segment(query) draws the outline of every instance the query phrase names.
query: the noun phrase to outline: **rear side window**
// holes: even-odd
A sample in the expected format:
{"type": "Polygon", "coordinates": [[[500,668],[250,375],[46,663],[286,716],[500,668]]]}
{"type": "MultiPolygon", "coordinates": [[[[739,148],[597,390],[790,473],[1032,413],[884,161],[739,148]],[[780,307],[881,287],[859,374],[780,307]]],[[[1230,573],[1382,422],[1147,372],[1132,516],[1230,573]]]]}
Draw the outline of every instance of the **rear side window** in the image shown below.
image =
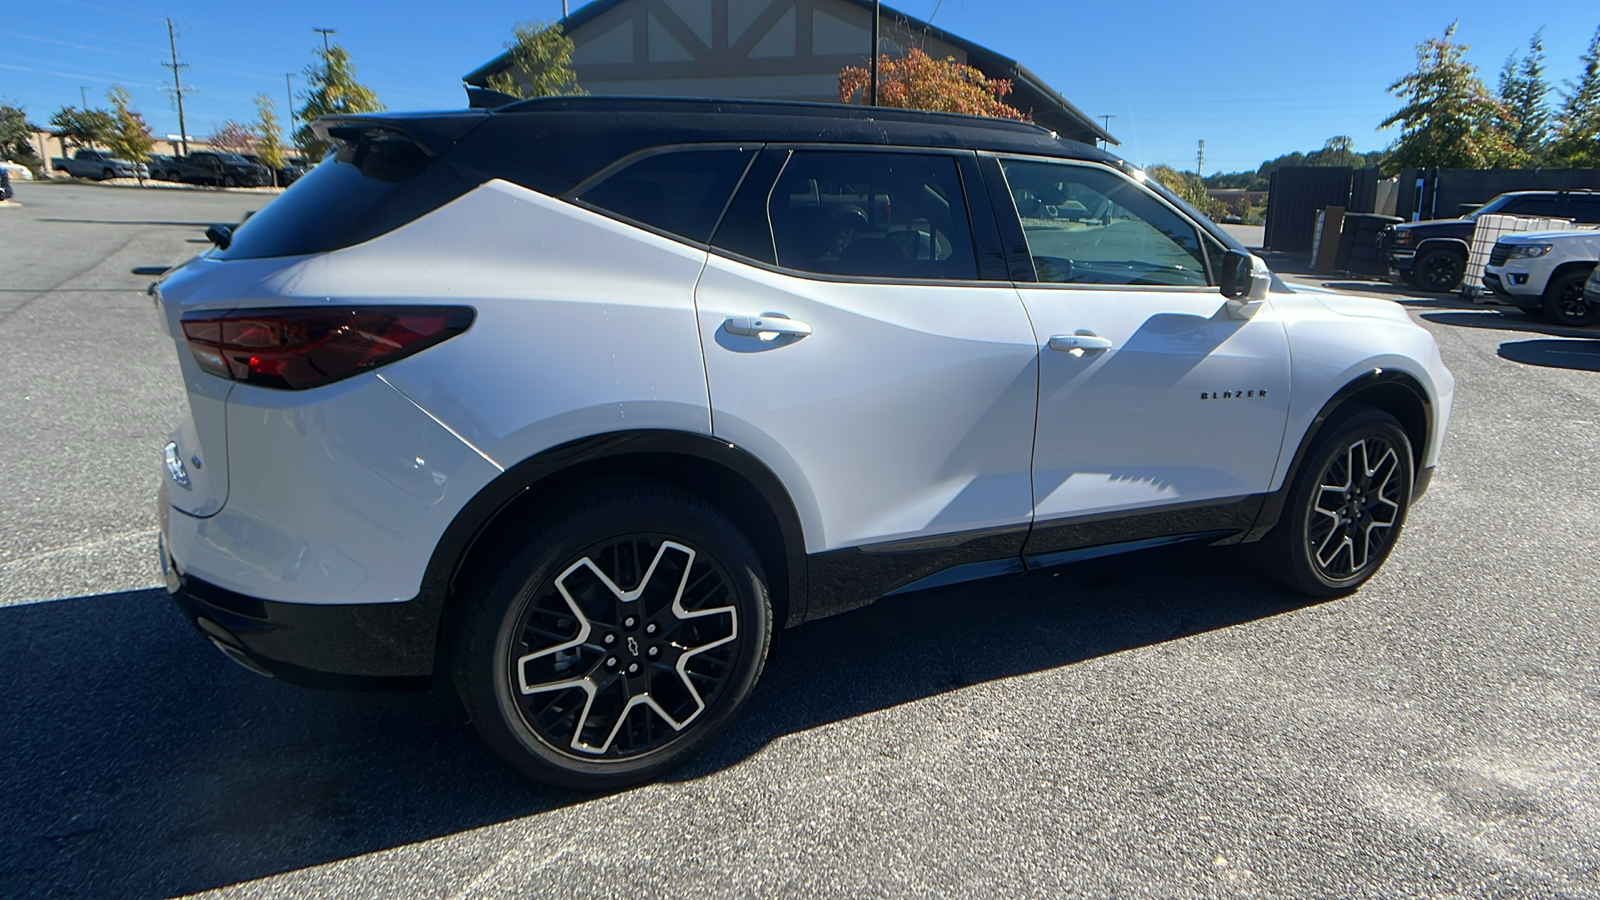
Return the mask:
{"type": "Polygon", "coordinates": [[[1569,216],[1579,224],[1600,224],[1600,195],[1588,196],[1576,195],[1569,198],[1569,216]]]}
{"type": "Polygon", "coordinates": [[[1566,218],[1570,211],[1555,197],[1523,197],[1514,199],[1499,211],[1500,214],[1528,217],[1566,218]]]}
{"type": "Polygon", "coordinates": [[[486,179],[469,176],[443,160],[431,158],[409,140],[399,139],[362,140],[355,148],[341,147],[236,229],[230,248],[215,255],[226,260],[310,254],[349,246],[388,232],[458,197],[486,179]]]}
{"type": "Polygon", "coordinates": [[[653,154],[623,167],[591,187],[580,188],[576,198],[580,203],[701,244],[708,242],[736,186],[756,152],[752,149],[690,149],[653,154]]]}
{"type": "Polygon", "coordinates": [[[956,161],[945,155],[879,152],[799,151],[792,155],[771,193],[768,210],[779,266],[813,273],[848,276],[945,280],[977,280],[978,274],[971,229],[956,161]]]}

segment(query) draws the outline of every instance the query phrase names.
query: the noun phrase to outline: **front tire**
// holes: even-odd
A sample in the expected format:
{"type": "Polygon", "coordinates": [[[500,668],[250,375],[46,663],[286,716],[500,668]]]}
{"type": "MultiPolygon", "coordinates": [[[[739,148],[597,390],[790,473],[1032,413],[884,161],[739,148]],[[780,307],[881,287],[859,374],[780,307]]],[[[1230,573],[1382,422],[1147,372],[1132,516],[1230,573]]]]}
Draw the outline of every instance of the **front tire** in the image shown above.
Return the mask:
{"type": "Polygon", "coordinates": [[[1543,300],[1543,310],[1546,318],[1557,324],[1573,326],[1586,326],[1600,320],[1600,307],[1584,299],[1584,285],[1589,276],[1589,271],[1566,273],[1551,279],[1546,288],[1543,300]]]}
{"type": "Polygon", "coordinates": [[[529,776],[559,787],[580,790],[608,790],[649,781],[686,761],[726,729],[747,700],[763,668],[771,639],[772,613],[764,572],[750,543],[726,517],[702,501],[666,488],[646,484],[559,504],[540,519],[544,524],[506,564],[498,578],[465,608],[455,643],[454,676],[458,692],[480,733],[495,751],[529,776]]]}
{"type": "Polygon", "coordinates": [[[1257,560],[1266,574],[1296,591],[1317,598],[1339,597],[1355,590],[1380,569],[1401,533],[1411,498],[1415,471],[1411,445],[1398,420],[1382,410],[1360,407],[1330,425],[1296,475],[1278,525],[1257,546],[1257,560]]]}
{"type": "Polygon", "coordinates": [[[1438,293],[1450,293],[1458,288],[1465,272],[1466,256],[1458,250],[1441,248],[1427,251],[1415,257],[1412,271],[1418,287],[1426,291],[1438,293]]]}

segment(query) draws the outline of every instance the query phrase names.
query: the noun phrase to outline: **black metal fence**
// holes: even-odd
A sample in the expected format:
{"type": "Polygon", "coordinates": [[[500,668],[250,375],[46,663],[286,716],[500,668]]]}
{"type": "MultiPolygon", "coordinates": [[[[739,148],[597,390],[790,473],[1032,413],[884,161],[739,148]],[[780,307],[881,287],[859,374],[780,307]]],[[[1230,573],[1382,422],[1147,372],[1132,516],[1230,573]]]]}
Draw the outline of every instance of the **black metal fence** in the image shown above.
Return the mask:
{"type": "Polygon", "coordinates": [[[1554,190],[1584,188],[1600,189],[1600,169],[1504,169],[1470,170],[1432,168],[1403,170],[1398,175],[1396,214],[1409,221],[1456,217],[1502,193],[1523,190],[1554,190]]]}
{"type": "Polygon", "coordinates": [[[1264,249],[1281,252],[1309,252],[1313,247],[1317,211],[1329,206],[1345,206],[1349,203],[1353,169],[1337,167],[1286,167],[1274,170],[1271,176],[1264,230],[1264,249]]]}

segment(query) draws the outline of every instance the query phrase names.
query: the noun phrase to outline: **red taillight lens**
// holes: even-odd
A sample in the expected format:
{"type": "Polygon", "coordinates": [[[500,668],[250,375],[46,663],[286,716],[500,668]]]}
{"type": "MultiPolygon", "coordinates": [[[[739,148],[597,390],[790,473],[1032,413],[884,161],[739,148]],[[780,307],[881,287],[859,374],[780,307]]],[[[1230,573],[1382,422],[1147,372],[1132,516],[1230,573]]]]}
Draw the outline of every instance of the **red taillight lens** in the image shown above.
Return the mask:
{"type": "Polygon", "coordinates": [[[202,369],[225,378],[266,387],[297,390],[321,386],[400,359],[437,344],[470,328],[476,313],[469,307],[400,306],[396,307],[291,308],[186,314],[180,321],[192,353],[202,369]]]}

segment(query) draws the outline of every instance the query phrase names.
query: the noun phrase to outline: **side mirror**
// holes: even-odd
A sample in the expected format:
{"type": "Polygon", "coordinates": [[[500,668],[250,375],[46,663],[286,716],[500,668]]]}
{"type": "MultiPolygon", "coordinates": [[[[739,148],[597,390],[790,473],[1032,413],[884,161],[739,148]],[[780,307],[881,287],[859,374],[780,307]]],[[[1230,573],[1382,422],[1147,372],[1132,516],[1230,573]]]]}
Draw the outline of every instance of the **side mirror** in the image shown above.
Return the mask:
{"type": "Polygon", "coordinates": [[[1227,300],[1227,308],[1232,318],[1249,319],[1257,312],[1267,296],[1272,277],[1262,261],[1252,255],[1236,250],[1228,250],[1225,254],[1221,265],[1220,280],[1220,291],[1227,300]]]}
{"type": "Polygon", "coordinates": [[[205,235],[212,243],[222,250],[227,250],[231,244],[233,230],[230,226],[223,224],[214,224],[207,228],[205,235]]]}

